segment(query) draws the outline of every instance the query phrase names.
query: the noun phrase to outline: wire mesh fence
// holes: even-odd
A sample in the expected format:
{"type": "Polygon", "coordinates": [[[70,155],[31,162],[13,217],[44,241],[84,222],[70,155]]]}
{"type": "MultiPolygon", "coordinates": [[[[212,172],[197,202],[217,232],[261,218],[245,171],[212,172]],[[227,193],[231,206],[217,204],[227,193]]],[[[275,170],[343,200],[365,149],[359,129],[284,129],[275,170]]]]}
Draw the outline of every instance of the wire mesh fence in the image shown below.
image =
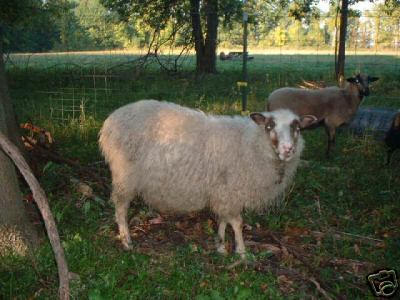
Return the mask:
{"type": "MultiPolygon", "coordinates": [[[[160,60],[164,60],[165,65],[174,61],[182,48],[177,46],[173,48],[160,48],[158,53],[152,53],[145,47],[122,50],[111,49],[99,51],[68,51],[71,47],[66,43],[65,52],[51,53],[9,55],[6,59],[8,68],[30,71],[36,68],[41,68],[57,77],[57,84],[33,91],[41,98],[46,98],[50,119],[64,124],[71,120],[84,121],[87,117],[102,118],[112,110],[130,101],[127,95],[134,93],[133,84],[145,57],[149,58],[147,67],[160,71],[160,60]]],[[[249,74],[256,68],[264,68],[268,82],[268,69],[274,68],[279,82],[275,86],[286,85],[294,69],[300,74],[304,68],[313,68],[317,74],[329,74],[333,77],[335,66],[335,49],[337,42],[336,15],[324,14],[320,18],[307,23],[294,21],[285,16],[273,29],[262,23],[250,25],[249,52],[256,55],[253,63],[249,63],[249,74]]],[[[346,43],[346,68],[349,73],[359,71],[379,75],[388,72],[400,74],[400,19],[395,16],[384,15],[379,11],[365,11],[362,15],[350,18],[346,43]]],[[[242,26],[237,26],[232,29],[220,28],[218,38],[218,51],[241,50],[242,36],[242,26]]],[[[388,89],[384,94],[370,96],[374,103],[378,103],[382,99],[393,104],[400,103],[400,97],[395,91],[388,89]]],[[[193,50],[189,56],[182,57],[185,61],[179,66],[181,70],[189,69],[193,70],[195,66],[195,58],[193,50]]],[[[109,37],[110,29],[105,25],[98,27],[109,37]]],[[[229,67],[240,72],[241,66],[239,61],[229,67]]],[[[219,61],[219,66],[222,70],[226,63],[219,61]]]]}
{"type": "MultiPolygon", "coordinates": [[[[114,109],[128,102],[127,96],[127,88],[121,89],[117,87],[121,85],[121,80],[119,76],[110,74],[94,74],[88,75],[75,75],[71,83],[69,83],[69,87],[62,87],[52,90],[37,91],[41,98],[46,98],[48,102],[49,115],[51,119],[62,124],[67,124],[74,120],[84,123],[88,117],[99,119],[104,119],[107,114],[114,109]]],[[[65,75],[62,81],[66,82],[71,81],[70,75],[65,75]]]]}

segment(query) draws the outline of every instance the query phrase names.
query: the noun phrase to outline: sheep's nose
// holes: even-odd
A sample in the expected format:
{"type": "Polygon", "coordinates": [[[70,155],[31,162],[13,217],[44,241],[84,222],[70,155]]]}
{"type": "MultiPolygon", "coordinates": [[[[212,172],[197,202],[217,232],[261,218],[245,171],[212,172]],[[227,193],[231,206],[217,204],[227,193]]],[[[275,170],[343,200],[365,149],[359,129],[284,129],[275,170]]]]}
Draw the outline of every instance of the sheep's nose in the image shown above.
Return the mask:
{"type": "Polygon", "coordinates": [[[287,154],[289,154],[292,150],[293,152],[294,146],[293,144],[292,144],[284,144],[282,145],[282,149],[286,155],[287,154]]]}

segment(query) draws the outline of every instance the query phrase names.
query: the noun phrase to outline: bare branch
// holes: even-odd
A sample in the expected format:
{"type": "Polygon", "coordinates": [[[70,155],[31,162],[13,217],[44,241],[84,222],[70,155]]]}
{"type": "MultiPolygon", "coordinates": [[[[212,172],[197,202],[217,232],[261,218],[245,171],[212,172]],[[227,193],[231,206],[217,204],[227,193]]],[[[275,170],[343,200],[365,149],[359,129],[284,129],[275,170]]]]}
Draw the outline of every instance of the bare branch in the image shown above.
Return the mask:
{"type": "Polygon", "coordinates": [[[57,264],[59,277],[59,295],[60,299],[65,300],[69,299],[69,275],[68,266],[65,257],[64,251],[61,245],[58,231],[45,194],[30,168],[16,146],[10,142],[4,134],[0,131],[0,145],[3,150],[13,161],[25,179],[31,189],[34,198],[37,204],[43,218],[50,242],[51,243],[57,264]]]}

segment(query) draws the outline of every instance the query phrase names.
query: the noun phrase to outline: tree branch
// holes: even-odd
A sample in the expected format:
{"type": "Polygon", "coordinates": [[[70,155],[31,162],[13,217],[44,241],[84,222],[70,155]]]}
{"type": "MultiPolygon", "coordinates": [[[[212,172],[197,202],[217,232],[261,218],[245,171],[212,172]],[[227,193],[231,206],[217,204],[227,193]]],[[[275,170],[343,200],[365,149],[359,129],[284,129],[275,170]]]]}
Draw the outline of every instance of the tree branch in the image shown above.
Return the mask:
{"type": "Polygon", "coordinates": [[[34,198],[37,204],[43,218],[50,242],[51,243],[57,264],[60,284],[59,287],[59,295],[60,299],[65,300],[69,299],[69,273],[64,251],[61,245],[59,236],[53,216],[49,207],[47,199],[44,192],[36,178],[34,176],[27,163],[15,145],[9,141],[5,135],[0,131],[0,145],[3,150],[11,159],[17,167],[25,179],[31,189],[34,198]]]}

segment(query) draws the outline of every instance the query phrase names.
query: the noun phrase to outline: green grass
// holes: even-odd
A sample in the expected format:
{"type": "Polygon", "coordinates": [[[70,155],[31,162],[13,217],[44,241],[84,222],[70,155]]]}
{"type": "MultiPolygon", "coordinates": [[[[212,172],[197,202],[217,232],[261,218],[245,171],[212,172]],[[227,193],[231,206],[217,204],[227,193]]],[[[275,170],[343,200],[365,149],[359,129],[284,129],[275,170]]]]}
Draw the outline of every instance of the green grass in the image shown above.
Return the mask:
{"type": "MultiPolygon", "coordinates": [[[[385,149],[381,142],[365,137],[355,137],[344,130],[340,132],[332,159],[326,161],[324,154],[326,139],[324,129],[304,132],[306,147],[303,158],[310,162],[299,169],[294,186],[287,198],[283,208],[266,215],[245,213],[245,222],[253,227],[244,231],[246,238],[260,243],[248,247],[250,264],[228,269],[229,265],[236,261],[236,256],[221,257],[212,249],[217,226],[208,213],[183,217],[166,217],[165,224],[158,226],[145,226],[147,220],[155,216],[155,212],[140,204],[133,206],[130,213],[140,229],[133,226],[135,245],[133,252],[123,252],[115,238],[116,232],[111,203],[82,198],[69,178],[78,176],[72,168],[48,163],[40,180],[49,197],[50,204],[58,226],[70,269],[80,277],[72,282],[71,292],[74,299],[303,299],[312,295],[322,297],[310,282],[290,279],[288,284],[272,270],[266,269],[269,260],[308,276],[311,270],[290,256],[274,256],[262,247],[267,243],[274,244],[267,231],[272,230],[303,254],[309,265],[316,273],[317,278],[329,292],[352,299],[373,298],[364,280],[368,273],[380,268],[395,268],[400,272],[400,218],[400,183],[399,170],[400,153],[395,153],[391,166],[384,166],[385,149]],[[372,242],[356,236],[374,237],[383,243],[372,242]],[[325,232],[323,238],[316,238],[311,232],[325,232]],[[349,259],[365,263],[358,269],[349,259]],[[330,263],[334,259],[345,261],[344,265],[330,263]],[[338,232],[352,234],[339,237],[334,235],[338,232]]],[[[30,62],[8,67],[10,90],[20,122],[31,120],[53,132],[60,153],[86,164],[102,160],[97,148],[97,133],[106,115],[123,104],[146,98],[164,99],[217,114],[236,114],[240,112],[241,95],[235,83],[241,80],[241,62],[218,62],[219,73],[215,75],[197,76],[192,72],[193,57],[180,73],[169,75],[160,71],[155,64],[138,75],[126,65],[113,69],[113,77],[107,86],[100,80],[96,81],[97,103],[93,101],[93,93],[87,92],[94,82],[93,71],[96,64],[96,74],[102,74],[98,57],[85,56],[83,61],[73,61],[77,66],[64,65],[70,57],[56,61],[31,58],[30,62]],[[85,118],[59,122],[50,118],[51,103],[48,92],[60,91],[61,87],[87,91],[85,118]],[[107,95],[101,94],[100,89],[107,87],[107,95]]],[[[302,79],[333,81],[332,57],[327,55],[257,55],[249,64],[249,111],[262,110],[268,93],[276,87],[299,84],[302,79]]],[[[59,280],[50,244],[44,243],[37,253],[25,258],[11,257],[0,259],[0,298],[9,299],[55,299],[59,280]]],[[[381,79],[372,87],[372,95],[363,104],[399,108],[400,75],[399,58],[394,56],[359,56],[347,58],[348,74],[359,69],[381,79]]],[[[108,199],[93,183],[94,179],[86,178],[102,198],[108,199]]],[[[110,65],[122,62],[110,55],[107,60],[110,65]]],[[[109,176],[101,165],[97,168],[102,175],[109,176]]]]}

